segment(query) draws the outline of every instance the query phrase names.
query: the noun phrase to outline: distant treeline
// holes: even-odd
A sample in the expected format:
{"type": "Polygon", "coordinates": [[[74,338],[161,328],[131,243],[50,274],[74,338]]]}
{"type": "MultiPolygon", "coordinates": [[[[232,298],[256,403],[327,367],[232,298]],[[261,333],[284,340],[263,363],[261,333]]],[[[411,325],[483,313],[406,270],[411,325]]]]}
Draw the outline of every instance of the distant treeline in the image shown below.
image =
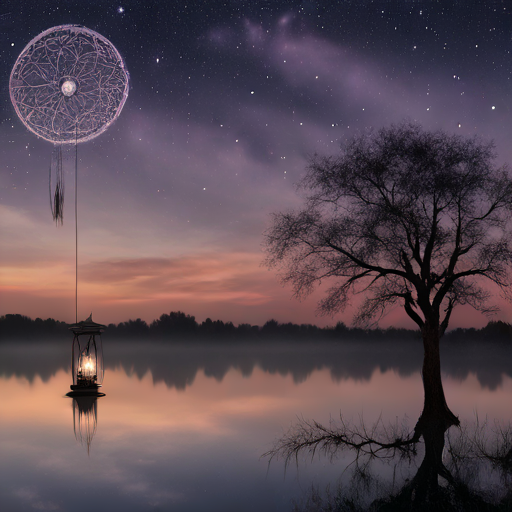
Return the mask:
{"type": "MultiPolygon", "coordinates": [[[[310,341],[317,340],[364,340],[421,340],[419,331],[398,328],[374,329],[350,328],[340,321],[333,327],[320,327],[309,324],[280,323],[275,320],[269,320],[262,327],[243,323],[236,326],[231,322],[207,319],[200,324],[192,316],[179,311],[164,314],[149,324],[139,319],[108,325],[104,334],[113,339],[124,339],[146,341],[164,341],[169,342],[189,339],[208,340],[283,340],[287,341],[302,340],[310,341]]],[[[43,320],[39,318],[34,319],[18,314],[8,314],[0,317],[0,341],[21,340],[33,341],[39,339],[69,339],[69,324],[52,319],[43,320]]],[[[487,340],[492,341],[512,341],[512,325],[501,321],[491,321],[483,329],[456,329],[447,333],[443,339],[449,341],[487,340]]]]}

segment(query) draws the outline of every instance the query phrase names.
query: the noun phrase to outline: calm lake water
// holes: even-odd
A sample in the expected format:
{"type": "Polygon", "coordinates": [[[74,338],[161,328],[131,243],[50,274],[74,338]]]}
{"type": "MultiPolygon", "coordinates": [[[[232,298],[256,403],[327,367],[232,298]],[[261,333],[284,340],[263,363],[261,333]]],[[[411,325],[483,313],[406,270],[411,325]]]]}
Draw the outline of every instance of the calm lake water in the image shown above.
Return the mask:
{"type": "MultiPolygon", "coordinates": [[[[80,511],[285,511],[304,498],[313,484],[321,490],[350,478],[345,469],[351,458],[345,455],[331,462],[320,455],[302,460],[285,470],[283,462],[260,457],[299,417],[327,423],[341,414],[347,419],[372,425],[380,416],[385,424],[407,421],[412,429],[422,409],[421,344],[345,343],[251,345],[241,344],[163,345],[110,343],[104,336],[105,374],[103,389],[107,396],[79,403],[65,396],[71,382],[69,366],[71,339],[68,344],[0,344],[0,510],[10,512],[35,510],[80,511]]],[[[450,347],[443,350],[444,385],[448,403],[463,422],[485,417],[507,423],[512,420],[512,359],[510,347],[489,344],[477,347],[450,347]]]]}

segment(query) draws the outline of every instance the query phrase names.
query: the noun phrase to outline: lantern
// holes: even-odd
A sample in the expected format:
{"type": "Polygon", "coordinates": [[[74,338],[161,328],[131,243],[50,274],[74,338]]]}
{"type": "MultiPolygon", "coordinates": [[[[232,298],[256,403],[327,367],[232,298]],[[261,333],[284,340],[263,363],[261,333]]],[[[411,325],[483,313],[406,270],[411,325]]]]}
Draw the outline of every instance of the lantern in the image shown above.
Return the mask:
{"type": "Polygon", "coordinates": [[[69,396],[89,395],[104,396],[99,390],[102,384],[104,371],[101,334],[106,327],[93,321],[91,314],[87,320],[74,324],[69,328],[74,334],[72,350],[72,370],[73,382],[69,396]]]}

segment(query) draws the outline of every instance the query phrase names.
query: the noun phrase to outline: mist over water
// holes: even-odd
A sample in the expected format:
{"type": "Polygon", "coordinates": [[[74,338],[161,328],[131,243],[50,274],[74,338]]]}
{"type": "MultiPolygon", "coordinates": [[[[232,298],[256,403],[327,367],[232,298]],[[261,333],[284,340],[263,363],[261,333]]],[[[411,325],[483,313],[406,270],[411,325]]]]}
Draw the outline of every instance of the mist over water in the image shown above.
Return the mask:
{"type": "MultiPolygon", "coordinates": [[[[367,340],[335,342],[316,341],[311,343],[282,341],[253,343],[232,341],[228,343],[215,341],[211,343],[197,342],[152,343],[128,341],[111,341],[107,340],[104,348],[106,369],[122,368],[127,374],[141,378],[149,372],[152,376],[154,383],[163,382],[170,388],[184,389],[192,384],[198,371],[203,370],[206,376],[214,378],[220,382],[230,369],[238,371],[245,377],[250,377],[256,367],[270,374],[291,375],[295,383],[304,382],[313,371],[328,370],[333,380],[337,382],[347,379],[369,381],[377,368],[380,372],[393,371],[403,378],[421,371],[423,352],[421,341],[402,341],[394,343],[367,340]]],[[[474,374],[481,386],[493,390],[502,384],[504,375],[512,378],[512,347],[507,344],[490,342],[482,343],[472,342],[467,344],[455,343],[445,343],[441,345],[443,375],[461,381],[474,374]]],[[[38,375],[45,383],[60,370],[69,371],[70,363],[70,344],[43,341],[24,343],[0,343],[0,377],[24,377],[31,381],[38,375]]]]}

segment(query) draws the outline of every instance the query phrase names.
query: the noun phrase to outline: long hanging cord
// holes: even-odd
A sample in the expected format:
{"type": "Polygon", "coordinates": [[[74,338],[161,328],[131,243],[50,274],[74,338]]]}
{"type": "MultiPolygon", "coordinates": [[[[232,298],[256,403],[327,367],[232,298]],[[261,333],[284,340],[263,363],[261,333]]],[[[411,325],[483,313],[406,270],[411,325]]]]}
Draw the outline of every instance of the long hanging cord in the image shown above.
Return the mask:
{"type": "Polygon", "coordinates": [[[78,307],[78,221],[77,200],[78,196],[77,192],[78,188],[77,177],[77,128],[75,128],[75,323],[78,323],[78,313],[77,315],[78,307]]]}

